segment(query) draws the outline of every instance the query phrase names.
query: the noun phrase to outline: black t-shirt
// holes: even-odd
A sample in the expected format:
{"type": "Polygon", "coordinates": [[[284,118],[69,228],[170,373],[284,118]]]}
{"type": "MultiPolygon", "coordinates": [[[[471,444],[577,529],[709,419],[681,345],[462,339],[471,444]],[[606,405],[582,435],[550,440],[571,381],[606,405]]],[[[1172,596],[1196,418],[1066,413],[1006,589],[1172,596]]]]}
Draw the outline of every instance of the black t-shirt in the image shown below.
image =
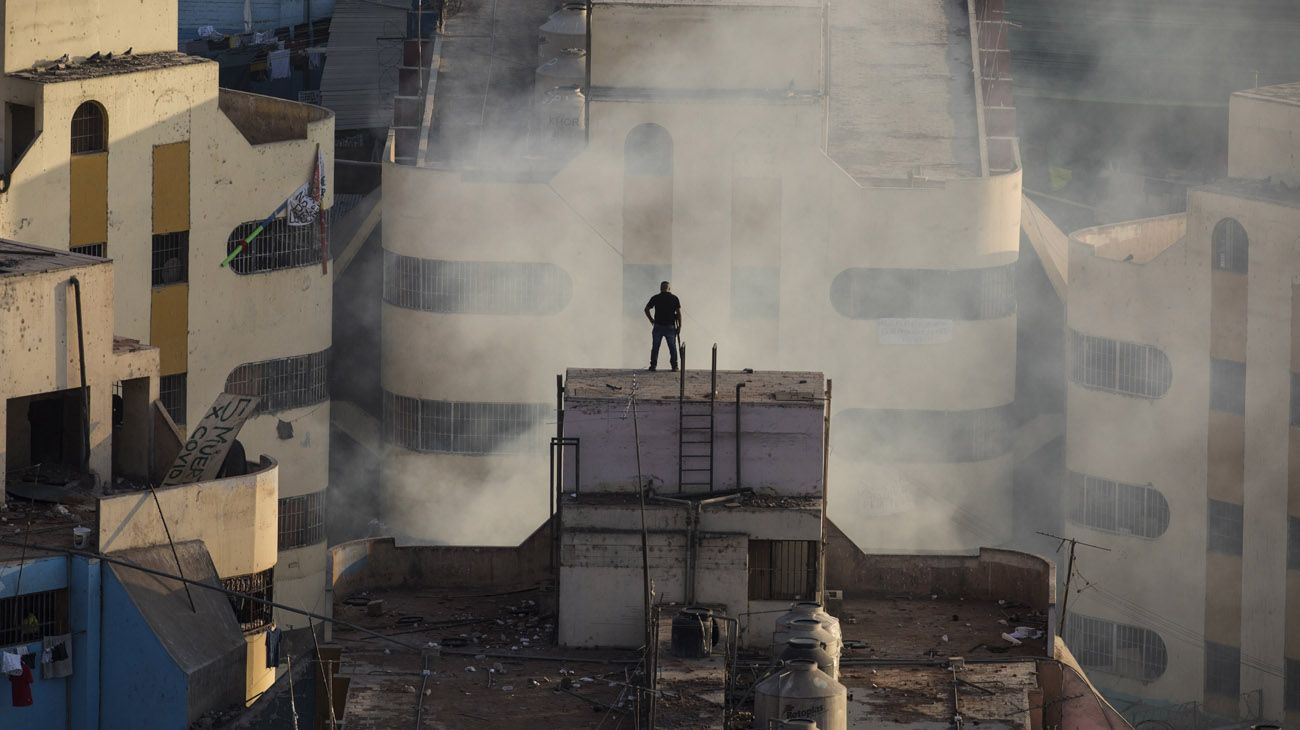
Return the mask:
{"type": "Polygon", "coordinates": [[[660,292],[650,299],[646,306],[654,310],[653,322],[657,326],[675,326],[677,321],[677,313],[680,308],[680,300],[670,292],[660,292]]]}

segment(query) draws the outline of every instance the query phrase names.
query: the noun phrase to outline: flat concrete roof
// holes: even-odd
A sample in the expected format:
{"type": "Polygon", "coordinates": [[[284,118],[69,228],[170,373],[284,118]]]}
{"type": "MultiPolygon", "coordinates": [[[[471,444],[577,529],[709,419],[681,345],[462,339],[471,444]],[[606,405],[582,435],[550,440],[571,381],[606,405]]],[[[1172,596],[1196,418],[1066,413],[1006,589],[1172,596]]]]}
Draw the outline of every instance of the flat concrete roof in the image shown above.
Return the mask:
{"type": "Polygon", "coordinates": [[[136,55],[115,55],[111,59],[72,61],[41,66],[8,74],[13,77],[45,83],[91,79],[99,77],[202,63],[216,63],[207,59],[178,52],[160,52],[136,55]]]}
{"type": "Polygon", "coordinates": [[[108,263],[108,259],[61,250],[23,244],[0,238],[0,276],[45,272],[108,263]]]}
{"type": "MultiPolygon", "coordinates": [[[[681,373],[665,370],[653,372],[625,369],[569,369],[566,374],[565,389],[566,398],[597,400],[625,401],[635,392],[638,401],[677,400],[681,387],[681,373]]],[[[819,372],[789,371],[717,371],[717,400],[722,403],[734,402],[737,383],[744,383],[741,393],[741,402],[798,403],[820,403],[824,395],[824,375],[819,372]]],[[[686,374],[686,400],[708,400],[711,374],[709,370],[688,370],[686,374]]]]}
{"type": "Polygon", "coordinates": [[[1191,189],[1193,191],[1201,191],[1221,194],[1262,201],[1289,207],[1300,207],[1300,187],[1293,187],[1269,180],[1226,178],[1210,184],[1191,189]]]}
{"type": "Polygon", "coordinates": [[[1300,82],[1249,89],[1235,92],[1233,96],[1255,99],[1296,106],[1300,106],[1300,82]]]}

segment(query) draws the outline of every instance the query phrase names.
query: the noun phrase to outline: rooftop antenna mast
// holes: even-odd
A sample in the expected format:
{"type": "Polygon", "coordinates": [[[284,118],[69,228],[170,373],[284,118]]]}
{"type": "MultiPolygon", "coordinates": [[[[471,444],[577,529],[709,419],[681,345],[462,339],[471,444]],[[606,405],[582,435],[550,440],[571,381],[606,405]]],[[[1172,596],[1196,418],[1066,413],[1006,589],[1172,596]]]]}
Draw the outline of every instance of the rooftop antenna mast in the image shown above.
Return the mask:
{"type": "Polygon", "coordinates": [[[1067,564],[1067,573],[1064,590],[1064,596],[1061,603],[1061,616],[1057,632],[1058,636],[1063,636],[1067,615],[1068,599],[1069,601],[1071,579],[1074,572],[1075,549],[1079,545],[1107,552],[1112,551],[1108,548],[1080,541],[1073,538],[1068,538],[1036,530],[1036,534],[1059,540],[1058,552],[1067,542],[1070,546],[1067,564]]]}

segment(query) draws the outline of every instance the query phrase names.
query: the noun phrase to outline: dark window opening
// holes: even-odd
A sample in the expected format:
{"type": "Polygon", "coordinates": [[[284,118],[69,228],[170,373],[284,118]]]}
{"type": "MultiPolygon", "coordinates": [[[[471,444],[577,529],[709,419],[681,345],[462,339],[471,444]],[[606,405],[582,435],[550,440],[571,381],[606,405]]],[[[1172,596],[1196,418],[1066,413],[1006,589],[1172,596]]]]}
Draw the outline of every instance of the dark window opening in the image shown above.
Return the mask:
{"type": "Polygon", "coordinates": [[[189,231],[180,231],[175,233],[157,234],[152,235],[152,286],[161,286],[188,282],[188,265],[189,231]]]}
{"type": "Polygon", "coordinates": [[[554,414],[554,407],[547,404],[514,403],[458,402],[416,399],[384,392],[383,422],[385,437],[390,442],[414,451],[473,454],[530,452],[542,449],[547,435],[541,427],[554,414]]]}
{"type": "Polygon", "coordinates": [[[182,426],[187,422],[186,416],[187,376],[186,372],[180,374],[161,376],[159,381],[160,387],[159,399],[168,412],[172,419],[177,425],[182,426]]]}
{"type": "Polygon", "coordinates": [[[257,408],[259,413],[273,413],[320,403],[328,399],[328,373],[329,349],[314,353],[244,364],[235,368],[229,375],[225,384],[225,392],[238,395],[255,396],[262,398],[257,408]]]}
{"type": "Polygon", "coordinates": [[[1205,676],[1204,689],[1207,694],[1214,694],[1235,699],[1240,695],[1240,648],[1207,641],[1205,645],[1205,676]]]}
{"type": "Polygon", "coordinates": [[[27,594],[15,597],[0,599],[0,646],[10,646],[35,642],[47,636],[58,636],[69,632],[69,602],[67,588],[27,594]]]}
{"type": "Polygon", "coordinates": [[[830,288],[831,303],[839,314],[850,319],[915,318],[930,318],[960,320],[977,320],[1001,318],[1016,313],[1014,280],[1015,264],[1006,266],[968,270],[952,270],[861,268],[848,269],[835,276],[830,288]]]}
{"type": "Polygon", "coordinates": [[[102,242],[75,246],[71,246],[69,250],[73,253],[98,257],[102,258],[106,257],[106,243],[102,242]]]}
{"type": "Polygon", "coordinates": [[[99,103],[92,101],[85,101],[75,111],[72,119],[71,130],[71,151],[73,155],[98,153],[106,150],[107,135],[105,110],[99,103]]]}
{"type": "Polygon", "coordinates": [[[310,494],[279,499],[279,540],[278,549],[282,551],[318,543],[325,539],[324,524],[324,512],[325,494],[323,491],[310,494]]]}
{"type": "MultiPolygon", "coordinates": [[[[237,621],[245,633],[257,631],[271,624],[274,611],[270,605],[239,596],[229,595],[229,599],[237,621]]],[[[252,596],[267,601],[273,601],[273,571],[269,569],[263,572],[229,578],[220,580],[223,588],[252,596]]]]}
{"type": "Polygon", "coordinates": [[[1243,543],[1243,505],[1211,499],[1208,503],[1207,551],[1229,555],[1241,555],[1243,543]]]}
{"type": "Polygon", "coordinates": [[[0,446],[8,456],[6,469],[10,479],[40,482],[63,476],[71,477],[80,471],[84,446],[82,434],[81,392],[78,388],[28,397],[16,398],[7,400],[8,426],[5,437],[0,446]]]}
{"type": "Polygon", "coordinates": [[[1212,246],[1213,252],[1212,263],[1213,269],[1244,274],[1248,272],[1248,238],[1243,226],[1235,219],[1225,218],[1215,226],[1212,236],[1212,246]]]}
{"type": "Polygon", "coordinates": [[[817,590],[817,541],[781,540],[750,540],[748,544],[749,550],[749,599],[754,600],[792,600],[811,599],[817,590]]]}
{"type": "Polygon", "coordinates": [[[36,137],[35,118],[35,107],[7,102],[6,107],[8,119],[8,143],[7,158],[9,171],[15,169],[22,157],[36,137]]]}

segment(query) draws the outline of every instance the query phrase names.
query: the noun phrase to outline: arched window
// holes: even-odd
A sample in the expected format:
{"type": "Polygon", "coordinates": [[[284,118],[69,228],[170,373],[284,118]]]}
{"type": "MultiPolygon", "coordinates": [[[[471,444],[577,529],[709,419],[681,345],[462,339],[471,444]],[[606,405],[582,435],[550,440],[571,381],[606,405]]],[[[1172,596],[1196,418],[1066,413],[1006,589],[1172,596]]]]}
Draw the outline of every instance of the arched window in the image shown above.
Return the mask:
{"type": "Polygon", "coordinates": [[[1214,269],[1243,274],[1248,272],[1248,237],[1244,228],[1238,221],[1232,218],[1224,218],[1215,226],[1212,236],[1212,265],[1214,269]]]}
{"type": "Polygon", "coordinates": [[[625,141],[625,174],[631,176],[649,176],[664,177],[673,175],[673,142],[667,130],[658,124],[646,123],[631,129],[625,141]]]}
{"type": "Polygon", "coordinates": [[[274,413],[307,406],[328,400],[328,371],[329,349],[317,352],[308,354],[242,364],[230,372],[225,385],[225,392],[233,394],[259,397],[258,413],[274,413]]]}
{"type": "Polygon", "coordinates": [[[553,315],[562,311],[571,300],[573,284],[569,274],[553,264],[538,262],[483,262],[422,259],[384,251],[384,301],[398,307],[448,314],[485,314],[527,316],[553,315]]]}
{"type": "Polygon", "coordinates": [[[1090,670],[1095,670],[1147,682],[1159,678],[1166,670],[1168,657],[1165,642],[1157,633],[1148,629],[1091,617],[1071,612],[1065,633],[1067,643],[1081,665],[1090,670]]]}
{"type": "Polygon", "coordinates": [[[410,450],[422,452],[475,454],[535,452],[545,447],[545,432],[541,427],[555,414],[554,405],[545,404],[501,402],[462,402],[418,399],[383,391],[383,427],[386,440],[410,450]]]}
{"type": "Polygon", "coordinates": [[[1160,492],[1152,487],[1126,484],[1070,471],[1068,497],[1068,518],[1071,522],[1104,531],[1147,538],[1158,538],[1167,531],[1170,521],[1170,510],[1168,502],[1160,492]]]}
{"type": "Polygon", "coordinates": [[[96,153],[105,151],[107,143],[107,116],[103,107],[96,101],[85,101],[74,111],[71,127],[71,153],[75,155],[96,153]]]}
{"type": "Polygon", "coordinates": [[[1071,329],[1071,381],[1082,386],[1132,396],[1155,399],[1165,396],[1172,382],[1172,368],[1168,355],[1153,346],[1085,335],[1071,329]]]}

